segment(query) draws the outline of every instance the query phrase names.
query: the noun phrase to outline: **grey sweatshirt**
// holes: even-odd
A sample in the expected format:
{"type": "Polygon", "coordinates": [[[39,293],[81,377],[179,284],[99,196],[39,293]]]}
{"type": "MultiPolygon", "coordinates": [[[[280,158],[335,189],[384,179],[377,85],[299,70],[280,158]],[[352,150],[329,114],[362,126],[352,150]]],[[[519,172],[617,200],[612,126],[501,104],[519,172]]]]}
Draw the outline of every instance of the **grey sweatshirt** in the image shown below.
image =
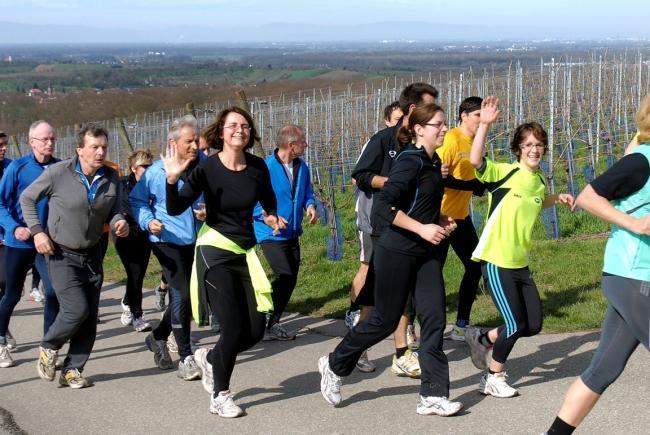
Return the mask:
{"type": "Polygon", "coordinates": [[[36,204],[41,199],[47,196],[49,208],[47,223],[47,233],[55,243],[71,249],[87,249],[97,244],[102,234],[104,223],[110,222],[111,227],[124,216],[120,213],[120,190],[118,172],[108,167],[104,166],[104,174],[99,180],[94,200],[89,205],[88,190],[75,169],[78,161],[76,157],[58,163],[49,167],[30,185],[21,194],[20,201],[25,221],[33,236],[44,231],[43,224],[38,218],[36,204]]]}

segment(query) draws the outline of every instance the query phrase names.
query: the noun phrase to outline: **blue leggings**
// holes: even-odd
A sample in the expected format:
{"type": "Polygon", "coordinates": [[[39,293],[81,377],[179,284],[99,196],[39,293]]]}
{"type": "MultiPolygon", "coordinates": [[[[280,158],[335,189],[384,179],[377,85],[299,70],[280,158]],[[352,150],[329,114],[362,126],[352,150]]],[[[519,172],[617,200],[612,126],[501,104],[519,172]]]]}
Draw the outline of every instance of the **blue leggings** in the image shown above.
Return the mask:
{"type": "Polygon", "coordinates": [[[6,286],[4,295],[0,301],[0,337],[4,337],[7,332],[11,316],[15,307],[20,299],[26,276],[30,269],[35,265],[40,274],[44,285],[45,295],[44,324],[44,332],[45,334],[54,321],[59,310],[59,304],[49,279],[45,258],[43,255],[37,253],[35,249],[25,248],[16,248],[5,246],[5,260],[6,286]]]}

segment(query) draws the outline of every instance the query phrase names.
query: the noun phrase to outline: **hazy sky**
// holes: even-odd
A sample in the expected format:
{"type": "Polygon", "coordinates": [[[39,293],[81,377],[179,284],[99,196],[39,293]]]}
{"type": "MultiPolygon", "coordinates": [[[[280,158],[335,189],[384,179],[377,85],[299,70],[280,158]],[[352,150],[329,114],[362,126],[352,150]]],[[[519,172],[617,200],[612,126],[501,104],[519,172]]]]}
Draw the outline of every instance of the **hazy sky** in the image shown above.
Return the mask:
{"type": "Polygon", "coordinates": [[[422,21],[445,24],[475,24],[490,25],[497,36],[500,27],[518,26],[556,29],[577,32],[582,30],[605,36],[630,36],[650,38],[650,8],[648,0],[595,0],[587,1],[553,0],[528,1],[524,0],[471,1],[419,0],[335,0],[323,1],[301,0],[275,1],[231,0],[57,0],[0,0],[0,21],[36,24],[50,24],[130,28],[153,29],[187,27],[189,31],[192,26],[218,28],[238,26],[253,27],[274,23],[294,23],[324,25],[350,25],[388,21],[422,21]]]}

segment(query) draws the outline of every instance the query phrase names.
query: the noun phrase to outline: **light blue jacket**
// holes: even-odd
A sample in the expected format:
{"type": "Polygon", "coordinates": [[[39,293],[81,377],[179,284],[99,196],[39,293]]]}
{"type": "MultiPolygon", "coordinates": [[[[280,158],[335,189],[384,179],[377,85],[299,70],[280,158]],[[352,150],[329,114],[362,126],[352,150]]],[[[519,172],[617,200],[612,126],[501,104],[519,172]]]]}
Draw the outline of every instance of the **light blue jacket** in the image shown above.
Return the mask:
{"type": "Polygon", "coordinates": [[[277,215],[287,220],[287,228],[283,230],[275,237],[272,233],[272,229],[264,223],[261,204],[257,204],[254,211],[254,228],[258,244],[265,241],[280,241],[294,239],[302,234],[303,211],[310,205],[315,205],[315,199],[313,193],[309,169],[304,161],[300,158],[294,159],[293,169],[294,189],[292,190],[291,183],[281,161],[277,158],[277,148],[273,155],[268,156],[265,161],[269,169],[273,189],[275,193],[277,202],[277,215]]]}
{"type": "MultiPolygon", "coordinates": [[[[203,195],[194,203],[193,207],[189,207],[181,214],[177,216],[171,216],[167,213],[166,202],[166,175],[162,161],[158,160],[149,167],[129,195],[133,215],[141,228],[149,234],[149,240],[154,243],[164,242],[179,245],[187,245],[194,244],[196,240],[196,235],[201,223],[196,220],[192,208],[197,208],[197,203],[203,201],[203,195]],[[156,218],[165,226],[159,236],[149,233],[149,223],[156,218]]],[[[179,191],[183,184],[183,181],[179,179],[178,184],[179,191]]]]}

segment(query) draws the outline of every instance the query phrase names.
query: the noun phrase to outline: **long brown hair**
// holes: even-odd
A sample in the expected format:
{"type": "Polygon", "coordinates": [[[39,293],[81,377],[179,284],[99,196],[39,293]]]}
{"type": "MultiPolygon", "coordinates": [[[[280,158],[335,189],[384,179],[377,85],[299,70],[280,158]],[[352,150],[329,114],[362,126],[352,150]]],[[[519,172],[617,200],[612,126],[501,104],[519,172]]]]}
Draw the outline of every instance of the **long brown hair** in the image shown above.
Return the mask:
{"type": "Polygon", "coordinates": [[[439,112],[445,112],[441,107],[434,103],[428,103],[417,106],[409,116],[408,127],[401,126],[397,134],[397,139],[399,143],[403,144],[415,141],[415,134],[414,129],[415,125],[421,125],[423,126],[427,123],[439,112]]]}

